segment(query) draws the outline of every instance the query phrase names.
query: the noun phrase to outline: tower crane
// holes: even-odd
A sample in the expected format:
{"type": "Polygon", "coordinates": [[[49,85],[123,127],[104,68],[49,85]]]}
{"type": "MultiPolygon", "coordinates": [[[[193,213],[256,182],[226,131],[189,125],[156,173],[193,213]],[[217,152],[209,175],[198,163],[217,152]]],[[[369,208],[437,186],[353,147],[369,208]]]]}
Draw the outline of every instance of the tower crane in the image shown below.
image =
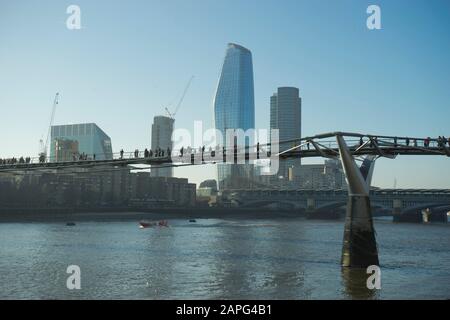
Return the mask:
{"type": "Polygon", "coordinates": [[[169,111],[169,110],[166,106],[165,109],[170,118],[175,119],[175,116],[179,109],[183,101],[188,89],[189,89],[191,83],[194,78],[194,76],[192,76],[189,80],[178,103],[173,113],[169,111]]]}
{"type": "Polygon", "coordinates": [[[40,159],[47,159],[47,157],[48,145],[51,132],[51,128],[53,124],[55,114],[56,110],[56,106],[58,105],[59,101],[59,92],[57,92],[54,99],[50,121],[50,122],[45,143],[45,145],[42,139],[40,139],[40,148],[41,150],[39,154],[40,159]]]}

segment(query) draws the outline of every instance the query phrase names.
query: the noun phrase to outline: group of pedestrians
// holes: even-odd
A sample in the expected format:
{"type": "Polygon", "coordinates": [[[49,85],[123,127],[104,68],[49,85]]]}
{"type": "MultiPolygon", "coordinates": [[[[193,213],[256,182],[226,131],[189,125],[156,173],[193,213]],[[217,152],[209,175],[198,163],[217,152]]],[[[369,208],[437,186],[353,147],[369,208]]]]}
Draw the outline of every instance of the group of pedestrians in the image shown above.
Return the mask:
{"type": "Polygon", "coordinates": [[[448,144],[450,148],[450,136],[448,139],[443,136],[439,136],[437,140],[437,143],[439,147],[445,147],[447,143],[448,143],[448,144]]]}
{"type": "Polygon", "coordinates": [[[425,140],[424,138],[424,147],[430,147],[430,144],[432,140],[436,141],[439,148],[444,148],[448,144],[449,148],[450,146],[450,137],[448,138],[447,138],[444,136],[440,136],[436,139],[432,139],[429,137],[428,136],[425,140]]]}
{"type": "MultiPolygon", "coordinates": [[[[178,156],[181,157],[189,156],[197,154],[201,154],[203,159],[205,152],[209,152],[209,154],[213,157],[218,154],[221,150],[223,154],[226,154],[226,147],[221,148],[218,144],[214,149],[210,146],[207,150],[205,145],[198,147],[198,149],[190,147],[191,146],[186,147],[182,146],[179,150],[178,156]]],[[[172,157],[172,151],[170,147],[165,149],[158,147],[154,150],[146,148],[143,153],[144,158],[168,157],[172,157]]],[[[141,154],[139,149],[135,149],[132,155],[135,158],[139,158],[141,154]]],[[[120,159],[124,159],[125,152],[122,148],[119,153],[120,159]]],[[[259,141],[256,146],[257,157],[259,158],[260,148],[259,141]]],[[[237,152],[237,146],[235,146],[235,152],[237,152]]]]}
{"type": "Polygon", "coordinates": [[[29,157],[24,158],[24,157],[17,158],[13,157],[13,158],[4,159],[0,158],[0,163],[1,165],[16,164],[27,164],[31,162],[31,158],[29,157]]]}
{"type": "Polygon", "coordinates": [[[92,160],[96,160],[96,154],[93,154],[91,159],[89,159],[88,154],[84,153],[79,154],[75,153],[72,154],[72,157],[73,161],[81,161],[92,160]]]}
{"type": "MultiPolygon", "coordinates": [[[[446,147],[447,143],[450,148],[450,136],[448,139],[444,136],[440,136],[436,139],[432,139],[431,137],[428,137],[424,139],[418,139],[423,141],[423,147],[427,147],[427,148],[432,146],[430,142],[435,141],[437,142],[437,146],[441,148],[446,147]]],[[[412,139],[408,137],[404,138],[400,138],[394,137],[392,139],[394,147],[398,147],[401,142],[399,141],[400,139],[404,140],[404,145],[406,146],[410,146],[418,147],[419,145],[418,140],[416,139],[412,139]]],[[[374,142],[376,143],[378,142],[377,137],[374,137],[370,139],[370,147],[374,147],[374,142]]],[[[360,137],[359,142],[359,146],[362,146],[364,143],[363,137],[360,137]]],[[[308,144],[308,151],[309,149],[309,142],[308,144]]]]}
{"type": "MultiPolygon", "coordinates": [[[[145,148],[144,153],[144,158],[163,157],[167,156],[171,157],[171,150],[170,148],[164,149],[158,147],[154,150],[145,148]]],[[[134,158],[139,158],[140,154],[140,153],[139,149],[135,149],[133,153],[134,158]]],[[[119,153],[120,155],[120,159],[124,159],[124,151],[122,148],[119,153]]]]}

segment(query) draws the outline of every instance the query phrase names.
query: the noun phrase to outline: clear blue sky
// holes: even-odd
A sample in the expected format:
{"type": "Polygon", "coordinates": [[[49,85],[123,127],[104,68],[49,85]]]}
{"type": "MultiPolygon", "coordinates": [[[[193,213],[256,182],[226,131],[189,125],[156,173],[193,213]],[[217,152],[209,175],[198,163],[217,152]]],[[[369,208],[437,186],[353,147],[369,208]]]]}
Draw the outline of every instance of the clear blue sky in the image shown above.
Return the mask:
{"type": "MultiPolygon", "coordinates": [[[[114,150],[144,148],[150,145],[152,116],[164,113],[163,105],[177,102],[191,74],[195,78],[176,118],[176,127],[192,129],[194,120],[203,120],[207,127],[213,124],[213,97],[227,43],[236,42],[249,48],[253,54],[257,128],[267,128],[269,123],[269,98],[278,86],[298,86],[303,100],[303,135],[339,130],[364,132],[374,134],[424,136],[450,135],[450,2],[446,0],[338,1],[179,0],[113,1],[36,1],[0,0],[0,157],[38,154],[38,140],[47,133],[52,101],[56,91],[62,93],[54,124],[95,122],[111,137],[114,150]],[[366,7],[374,3],[381,7],[382,30],[371,31],[366,28],[366,7]],[[72,3],[81,7],[81,30],[67,30],[66,25],[66,9],[72,3]]],[[[400,157],[395,160],[379,159],[375,170],[374,185],[392,188],[395,176],[399,187],[450,188],[450,158],[428,156],[424,157],[400,157]]],[[[176,175],[185,176],[196,182],[215,175],[214,167],[176,169],[176,175]]]]}

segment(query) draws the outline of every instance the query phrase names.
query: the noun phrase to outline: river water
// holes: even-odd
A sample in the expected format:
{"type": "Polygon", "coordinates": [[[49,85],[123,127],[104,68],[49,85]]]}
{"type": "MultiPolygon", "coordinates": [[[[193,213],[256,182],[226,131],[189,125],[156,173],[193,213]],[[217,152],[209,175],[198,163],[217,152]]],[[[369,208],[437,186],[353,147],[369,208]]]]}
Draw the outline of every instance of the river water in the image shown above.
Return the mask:
{"type": "Polygon", "coordinates": [[[343,233],[343,221],[316,221],[300,219],[240,220],[199,219],[195,223],[184,220],[169,220],[170,228],[139,229],[137,221],[117,222],[81,222],[72,227],[61,223],[0,223],[0,299],[7,299],[383,299],[450,299],[450,224],[397,224],[387,220],[375,220],[381,268],[381,290],[367,290],[365,271],[343,271],[339,265],[343,233]],[[80,266],[81,290],[69,290],[66,285],[68,265],[80,266]]]}

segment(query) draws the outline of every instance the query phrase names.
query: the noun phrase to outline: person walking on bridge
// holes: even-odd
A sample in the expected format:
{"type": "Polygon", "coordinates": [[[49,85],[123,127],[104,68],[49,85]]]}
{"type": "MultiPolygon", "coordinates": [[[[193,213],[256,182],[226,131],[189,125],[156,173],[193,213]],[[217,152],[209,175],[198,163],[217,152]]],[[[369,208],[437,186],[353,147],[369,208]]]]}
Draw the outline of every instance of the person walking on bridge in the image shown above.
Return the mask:
{"type": "Polygon", "coordinates": [[[123,159],[123,156],[124,152],[122,148],[120,151],[120,159],[123,159]]]}

